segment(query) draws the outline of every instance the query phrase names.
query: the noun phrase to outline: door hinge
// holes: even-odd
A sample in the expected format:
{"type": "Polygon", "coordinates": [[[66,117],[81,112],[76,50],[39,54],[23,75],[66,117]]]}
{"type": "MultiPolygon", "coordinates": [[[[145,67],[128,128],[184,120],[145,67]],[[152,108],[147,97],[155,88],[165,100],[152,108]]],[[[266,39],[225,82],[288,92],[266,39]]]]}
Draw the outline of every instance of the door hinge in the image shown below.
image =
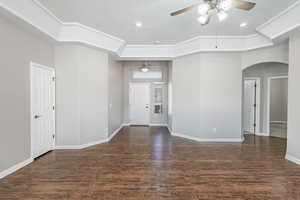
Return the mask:
{"type": "Polygon", "coordinates": [[[256,123],[254,123],[254,127],[256,127],[256,123]]]}
{"type": "Polygon", "coordinates": [[[55,110],[55,106],[51,107],[54,109],[52,110],[55,110]]]}
{"type": "Polygon", "coordinates": [[[52,81],[56,81],[56,77],[52,77],[52,81]]]}
{"type": "Polygon", "coordinates": [[[53,139],[55,138],[55,134],[52,135],[53,139]]]}

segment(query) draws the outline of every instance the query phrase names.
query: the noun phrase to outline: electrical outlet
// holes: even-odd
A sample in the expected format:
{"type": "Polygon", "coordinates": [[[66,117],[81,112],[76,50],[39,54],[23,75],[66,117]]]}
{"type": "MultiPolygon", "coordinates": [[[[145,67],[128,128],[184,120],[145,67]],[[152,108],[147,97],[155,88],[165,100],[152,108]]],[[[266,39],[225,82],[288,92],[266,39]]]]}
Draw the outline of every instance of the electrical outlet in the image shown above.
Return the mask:
{"type": "Polygon", "coordinates": [[[216,133],[217,132],[217,128],[213,128],[213,132],[216,133]]]}

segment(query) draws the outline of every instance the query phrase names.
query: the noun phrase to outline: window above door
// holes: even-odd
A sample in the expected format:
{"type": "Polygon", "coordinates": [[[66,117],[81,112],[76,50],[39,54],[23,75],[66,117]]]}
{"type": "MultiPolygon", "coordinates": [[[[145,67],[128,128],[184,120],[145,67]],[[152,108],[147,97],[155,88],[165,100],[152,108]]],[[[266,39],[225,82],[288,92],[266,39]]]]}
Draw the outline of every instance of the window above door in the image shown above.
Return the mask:
{"type": "Polygon", "coordinates": [[[132,76],[133,79],[138,80],[162,80],[162,71],[151,71],[145,72],[137,71],[133,71],[132,76]]]}

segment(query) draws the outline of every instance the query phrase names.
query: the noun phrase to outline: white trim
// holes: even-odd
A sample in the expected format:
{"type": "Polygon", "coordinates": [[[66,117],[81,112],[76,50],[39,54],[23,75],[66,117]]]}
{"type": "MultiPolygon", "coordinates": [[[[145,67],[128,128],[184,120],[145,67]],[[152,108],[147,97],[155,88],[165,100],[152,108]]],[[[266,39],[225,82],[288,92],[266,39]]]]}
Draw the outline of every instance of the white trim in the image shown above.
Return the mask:
{"type": "Polygon", "coordinates": [[[137,124],[125,123],[124,122],[123,127],[130,126],[147,126],[152,127],[150,126],[155,127],[168,127],[168,124],[158,123],[151,123],[147,125],[143,124],[137,124]]]}
{"type": "MultiPolygon", "coordinates": [[[[244,80],[255,80],[257,83],[257,87],[256,102],[257,106],[256,115],[256,122],[255,122],[257,126],[256,127],[256,131],[260,131],[261,126],[260,122],[261,118],[260,120],[261,112],[261,78],[259,77],[245,77],[244,80]]],[[[243,100],[244,102],[244,98],[243,96],[243,100]]]]}
{"type": "Polygon", "coordinates": [[[292,155],[287,153],[285,157],[286,160],[290,161],[299,165],[300,165],[300,159],[295,157],[296,156],[292,156],[292,155]]]}
{"type": "Polygon", "coordinates": [[[59,145],[54,148],[57,150],[78,150],[90,147],[96,145],[106,143],[110,141],[113,137],[117,135],[124,126],[124,124],[122,124],[119,128],[115,130],[111,136],[106,139],[98,140],[100,141],[91,142],[86,144],[76,145],[59,145]]]}
{"type": "Polygon", "coordinates": [[[199,36],[183,41],[171,44],[157,45],[128,45],[126,41],[122,39],[103,32],[76,22],[64,22],[55,15],[40,2],[36,0],[21,0],[23,1],[0,0],[0,7],[2,7],[17,17],[30,24],[39,30],[48,35],[57,41],[62,42],[78,42],[116,53],[120,60],[141,59],[170,60],[177,57],[200,52],[233,52],[235,51],[242,52],[275,45],[271,39],[275,39],[285,33],[291,31],[299,26],[298,13],[298,8],[300,11],[300,0],[270,20],[257,28],[257,33],[243,36],[217,36],[219,48],[215,49],[216,41],[216,36],[199,36]]]}
{"type": "Polygon", "coordinates": [[[195,137],[182,134],[176,133],[175,134],[173,131],[172,136],[181,137],[183,138],[192,140],[200,142],[238,142],[240,143],[244,141],[243,137],[239,138],[199,138],[195,137]]]}
{"type": "Polygon", "coordinates": [[[60,19],[52,12],[47,8],[40,2],[37,0],[32,0],[36,5],[42,9],[52,18],[58,22],[58,23],[63,24],[63,21],[60,19]]]}
{"type": "Polygon", "coordinates": [[[86,148],[92,146],[108,142],[108,139],[102,139],[104,140],[94,141],[96,142],[91,142],[86,144],[76,145],[65,145],[61,146],[59,145],[54,148],[57,150],[78,150],[86,148]]]}
{"type": "Polygon", "coordinates": [[[33,162],[33,160],[34,159],[30,158],[13,166],[1,172],[0,173],[0,179],[1,179],[13,173],[29,164],[33,162]]]}
{"type": "Polygon", "coordinates": [[[168,126],[167,125],[168,130],[171,135],[173,134],[172,131],[172,129],[168,126]]]}
{"type": "Polygon", "coordinates": [[[288,76],[270,76],[272,77],[268,77],[267,82],[268,83],[267,90],[267,132],[270,137],[270,93],[271,87],[270,83],[271,85],[271,80],[278,79],[288,79],[288,76]]]}
{"type": "Polygon", "coordinates": [[[266,36],[272,40],[273,40],[295,29],[300,26],[300,22],[293,21],[294,24],[292,25],[288,23],[284,23],[284,22],[288,22],[287,20],[293,19],[295,20],[299,19],[298,17],[300,1],[298,0],[290,6],[275,16],[270,19],[266,22],[256,28],[256,31],[266,36]],[[292,12],[295,11],[294,13],[292,12]],[[276,31],[278,32],[273,32],[276,31]]]}
{"type": "Polygon", "coordinates": [[[153,126],[164,127],[168,127],[168,124],[152,123],[152,125],[150,122],[149,126],[153,126]]]}
{"type": "Polygon", "coordinates": [[[122,125],[118,128],[109,136],[108,141],[112,140],[123,128],[123,125],[122,125]]]}
{"type": "Polygon", "coordinates": [[[257,37],[258,35],[256,32],[255,34],[245,35],[240,35],[234,36],[226,35],[210,36],[212,35],[202,36],[198,36],[188,39],[184,41],[179,42],[176,44],[183,44],[187,43],[194,42],[199,39],[212,39],[214,40],[219,39],[217,40],[222,39],[249,39],[257,37]]]}
{"type": "Polygon", "coordinates": [[[283,124],[287,124],[287,121],[270,121],[270,123],[283,124]]]}
{"type": "MultiPolygon", "coordinates": [[[[31,61],[30,64],[30,143],[30,155],[32,159],[34,159],[33,146],[33,136],[32,131],[34,115],[33,111],[32,100],[33,100],[32,93],[33,89],[32,80],[32,72],[34,67],[36,67],[47,70],[52,72],[54,78],[56,75],[55,68],[50,67],[36,63],[31,61]]],[[[53,105],[55,109],[53,110],[54,114],[53,116],[54,120],[53,119],[54,133],[53,131],[54,136],[52,148],[53,151],[55,149],[56,137],[56,83],[55,81],[52,87],[53,93],[53,101],[54,105],[53,105]]]]}
{"type": "Polygon", "coordinates": [[[266,137],[271,135],[269,133],[265,133],[259,132],[254,135],[258,136],[261,136],[266,137]]]}
{"type": "Polygon", "coordinates": [[[46,66],[38,63],[34,62],[31,61],[30,63],[30,67],[34,66],[37,67],[41,68],[46,70],[53,71],[54,74],[55,72],[55,68],[46,66]]]}
{"type": "MultiPolygon", "coordinates": [[[[266,137],[270,135],[268,133],[258,132],[255,134],[255,136],[259,136],[266,137]]],[[[254,135],[254,134],[255,133],[245,132],[244,135],[254,135]]]]}
{"type": "Polygon", "coordinates": [[[266,22],[257,27],[257,30],[261,30],[262,29],[273,22],[289,12],[291,10],[297,6],[300,2],[300,1],[298,1],[294,3],[286,9],[282,11],[278,14],[270,19],[266,22]]]}

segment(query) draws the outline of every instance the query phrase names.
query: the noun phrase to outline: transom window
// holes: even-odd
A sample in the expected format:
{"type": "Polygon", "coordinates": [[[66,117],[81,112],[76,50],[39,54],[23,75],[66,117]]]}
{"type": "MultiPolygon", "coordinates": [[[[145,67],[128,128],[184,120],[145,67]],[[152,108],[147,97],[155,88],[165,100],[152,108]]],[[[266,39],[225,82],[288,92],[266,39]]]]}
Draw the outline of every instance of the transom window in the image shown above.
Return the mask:
{"type": "Polygon", "coordinates": [[[150,79],[161,80],[162,78],[162,71],[153,71],[145,72],[137,71],[133,71],[133,79],[150,79]]]}

